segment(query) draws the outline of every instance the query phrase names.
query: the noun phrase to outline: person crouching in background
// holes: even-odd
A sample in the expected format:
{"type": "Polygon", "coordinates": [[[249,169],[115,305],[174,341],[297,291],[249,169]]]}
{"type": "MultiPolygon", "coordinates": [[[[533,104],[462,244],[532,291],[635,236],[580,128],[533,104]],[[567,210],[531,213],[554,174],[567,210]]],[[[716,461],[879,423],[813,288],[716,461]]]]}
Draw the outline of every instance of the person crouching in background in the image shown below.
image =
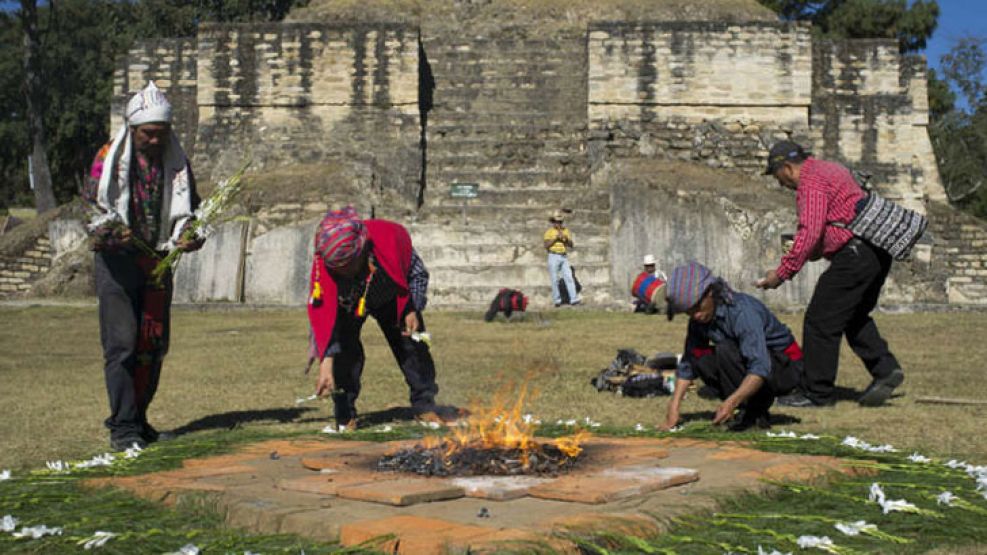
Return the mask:
{"type": "Polygon", "coordinates": [[[765,428],[770,426],[769,409],[777,396],[787,394],[798,385],[802,370],[802,353],[790,329],[779,321],[761,301],[746,294],[733,291],[728,284],[700,263],[692,261],[673,270],[666,285],[667,313],[669,320],[677,313],[686,313],[689,317],[685,348],[676,372],[676,386],[661,429],[670,429],[679,422],[680,404],[689,386],[698,377],[717,393],[721,401],[712,423],[721,424],[733,419],[730,429],[738,432],[754,426],[765,428]],[[741,412],[733,418],[738,408],[741,412]]]}

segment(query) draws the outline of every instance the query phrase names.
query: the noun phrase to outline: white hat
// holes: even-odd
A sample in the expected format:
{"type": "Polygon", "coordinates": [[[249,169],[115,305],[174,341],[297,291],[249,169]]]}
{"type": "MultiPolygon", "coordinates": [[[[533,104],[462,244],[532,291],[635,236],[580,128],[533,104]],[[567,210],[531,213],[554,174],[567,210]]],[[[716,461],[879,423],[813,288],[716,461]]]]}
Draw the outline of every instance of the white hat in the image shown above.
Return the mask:
{"type": "Polygon", "coordinates": [[[137,126],[149,123],[171,123],[172,107],[161,90],[157,87],[153,81],[149,81],[146,87],[131,98],[127,105],[125,115],[128,125],[137,126]]]}
{"type": "Polygon", "coordinates": [[[643,261],[643,265],[654,265],[656,264],[656,260],[654,256],[650,254],[648,254],[644,256],[643,261]]]}

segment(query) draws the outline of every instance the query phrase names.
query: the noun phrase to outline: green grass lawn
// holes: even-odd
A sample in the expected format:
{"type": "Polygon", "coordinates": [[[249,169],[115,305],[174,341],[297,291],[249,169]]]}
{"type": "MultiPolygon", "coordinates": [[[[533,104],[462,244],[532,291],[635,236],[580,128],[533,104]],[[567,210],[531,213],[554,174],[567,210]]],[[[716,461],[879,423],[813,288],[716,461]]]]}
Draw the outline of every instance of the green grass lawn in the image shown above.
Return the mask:
{"type": "MultiPolygon", "coordinates": [[[[664,416],[666,398],[628,399],[598,392],[588,384],[591,377],[610,362],[619,347],[632,347],[643,353],[681,350],[686,318],[668,322],[663,317],[588,311],[552,311],[523,323],[484,323],[478,313],[427,313],[440,387],[439,402],[465,405],[509,382],[529,378],[538,395],[530,404],[530,412],[546,421],[587,417],[611,426],[655,425],[664,416]]],[[[327,421],[327,407],[322,402],[295,406],[295,399],[312,393],[315,375],[302,375],[308,343],[304,310],[218,310],[203,312],[178,308],[174,313],[172,343],[149,419],[160,429],[209,430],[238,427],[299,431],[320,429],[327,421]]],[[[108,412],[95,307],[0,308],[4,325],[0,335],[0,403],[5,409],[0,431],[0,468],[36,467],[47,459],[83,457],[108,448],[108,434],[101,424],[108,412]]],[[[795,419],[779,428],[852,435],[925,453],[987,462],[987,435],[983,431],[987,407],[916,404],[916,396],[927,395],[987,399],[987,313],[878,314],[878,323],[907,373],[901,395],[882,408],[866,409],[847,399],[832,409],[776,409],[774,414],[795,419]]],[[[363,415],[408,403],[406,386],[377,327],[370,322],[363,333],[368,357],[359,407],[363,415]]],[[[848,348],[843,349],[838,385],[860,392],[870,378],[848,348]]],[[[690,395],[682,409],[697,416],[713,410],[717,404],[690,395]]],[[[784,315],[783,319],[801,336],[801,315],[784,315]]]]}
{"type": "MultiPolygon", "coordinates": [[[[15,479],[0,483],[0,515],[13,514],[26,523],[66,526],[66,536],[22,541],[0,533],[0,551],[43,553],[82,551],[77,542],[99,529],[127,534],[109,541],[103,553],[163,553],[191,542],[211,552],[330,553],[340,548],[287,536],[249,536],[222,528],[222,519],[197,505],[165,510],[111,489],[93,494],[78,487],[78,477],[114,473],[137,473],[175,466],[185,457],[220,451],[240,442],[271,436],[316,434],[328,420],[324,403],[295,404],[295,399],[311,394],[315,375],[302,375],[308,334],[303,310],[175,310],[171,348],[150,418],[160,428],[186,431],[178,441],[161,445],[125,465],[58,476],[27,473],[54,459],[84,459],[107,450],[107,433],[101,425],[107,411],[95,307],[0,308],[5,325],[0,335],[0,402],[5,409],[0,432],[0,469],[12,468],[15,479]]],[[[829,486],[805,489],[784,487],[772,496],[744,496],[730,501],[721,513],[677,520],[669,533],[653,538],[610,536],[578,539],[587,553],[757,553],[757,546],[798,552],[794,541],[801,534],[830,535],[843,553],[987,553],[987,502],[964,471],[945,468],[941,462],[954,458],[987,464],[987,436],[982,430],[987,407],[916,404],[918,395],[987,399],[984,372],[987,343],[982,339],[987,313],[879,315],[878,322],[907,373],[900,395],[883,408],[865,409],[848,399],[831,409],[774,411],[780,429],[824,436],[814,441],[769,438],[759,431],[738,436],[692,421],[681,434],[715,439],[738,437],[762,449],[847,456],[881,463],[877,477],[838,480],[829,486]],[[866,496],[872,481],[883,483],[890,499],[907,498],[926,513],[884,515],[866,496]],[[897,454],[872,454],[839,446],[844,435],[855,435],[873,444],[889,443],[901,449],[897,454]],[[875,523],[883,536],[846,537],[833,529],[834,522],[857,520],[875,523]],[[934,497],[948,489],[969,505],[948,508],[937,505],[934,497]],[[930,466],[910,462],[904,457],[914,451],[936,458],[930,466]]],[[[661,317],[567,309],[529,317],[528,322],[484,324],[477,313],[431,313],[428,319],[439,376],[441,402],[462,405],[482,401],[503,385],[527,380],[538,393],[528,410],[545,421],[588,417],[603,424],[599,433],[656,435],[632,430],[638,422],[651,428],[663,417],[666,398],[627,399],[596,391],[588,381],[613,358],[617,348],[632,347],[643,353],[680,350],[686,319],[669,322],[661,317]]],[[[407,389],[379,331],[371,323],[364,334],[368,358],[360,407],[364,416],[407,402],[407,389]]],[[[867,373],[848,350],[843,353],[839,383],[850,397],[869,383],[867,373]]],[[[717,404],[690,394],[683,408],[687,416],[706,419],[717,404]]],[[[801,315],[782,317],[800,335],[801,315]]],[[[398,426],[401,435],[420,434],[420,426],[398,426]]],[[[381,439],[371,429],[355,434],[358,439],[381,439]]],[[[549,424],[545,434],[562,432],[549,424]]]]}

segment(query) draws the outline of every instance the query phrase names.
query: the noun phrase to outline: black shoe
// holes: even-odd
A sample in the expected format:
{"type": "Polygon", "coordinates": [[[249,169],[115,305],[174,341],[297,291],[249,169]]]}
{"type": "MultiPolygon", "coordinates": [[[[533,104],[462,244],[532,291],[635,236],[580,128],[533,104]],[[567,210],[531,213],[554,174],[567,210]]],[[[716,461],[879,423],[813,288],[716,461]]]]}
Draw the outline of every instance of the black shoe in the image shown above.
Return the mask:
{"type": "Polygon", "coordinates": [[[145,449],[147,446],[147,442],[139,435],[134,434],[116,438],[111,437],[110,444],[111,449],[115,452],[121,452],[134,447],[135,446],[141,449],[145,449]]]}
{"type": "Polygon", "coordinates": [[[861,406],[870,407],[875,407],[881,405],[890,398],[894,389],[901,385],[904,379],[904,372],[900,369],[895,369],[887,376],[880,378],[875,378],[859,397],[858,402],[861,406]]]}
{"type": "Polygon", "coordinates": [[[140,434],[141,438],[148,444],[163,441],[169,441],[176,438],[177,434],[168,431],[160,432],[148,423],[145,423],[142,431],[140,434]]]}
{"type": "Polygon", "coordinates": [[[792,408],[818,408],[831,405],[833,403],[820,403],[808,397],[801,393],[796,392],[785,396],[779,397],[776,400],[777,405],[792,408]]]}
{"type": "Polygon", "coordinates": [[[738,432],[746,431],[751,428],[755,428],[765,430],[770,428],[770,414],[766,411],[754,414],[744,409],[733,421],[728,427],[729,431],[738,432]]]}

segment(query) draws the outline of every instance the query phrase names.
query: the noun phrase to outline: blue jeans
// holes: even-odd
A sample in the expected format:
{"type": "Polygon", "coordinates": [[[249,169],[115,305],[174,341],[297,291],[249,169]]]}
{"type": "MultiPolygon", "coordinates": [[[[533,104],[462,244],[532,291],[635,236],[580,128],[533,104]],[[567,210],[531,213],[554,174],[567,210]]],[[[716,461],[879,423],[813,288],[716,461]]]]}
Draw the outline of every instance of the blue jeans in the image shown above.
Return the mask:
{"type": "Polygon", "coordinates": [[[567,289],[569,297],[571,303],[576,303],[581,301],[577,294],[572,272],[571,267],[566,256],[561,254],[548,253],[548,266],[552,290],[553,303],[557,305],[561,303],[561,295],[558,286],[558,282],[560,275],[567,289]]]}

